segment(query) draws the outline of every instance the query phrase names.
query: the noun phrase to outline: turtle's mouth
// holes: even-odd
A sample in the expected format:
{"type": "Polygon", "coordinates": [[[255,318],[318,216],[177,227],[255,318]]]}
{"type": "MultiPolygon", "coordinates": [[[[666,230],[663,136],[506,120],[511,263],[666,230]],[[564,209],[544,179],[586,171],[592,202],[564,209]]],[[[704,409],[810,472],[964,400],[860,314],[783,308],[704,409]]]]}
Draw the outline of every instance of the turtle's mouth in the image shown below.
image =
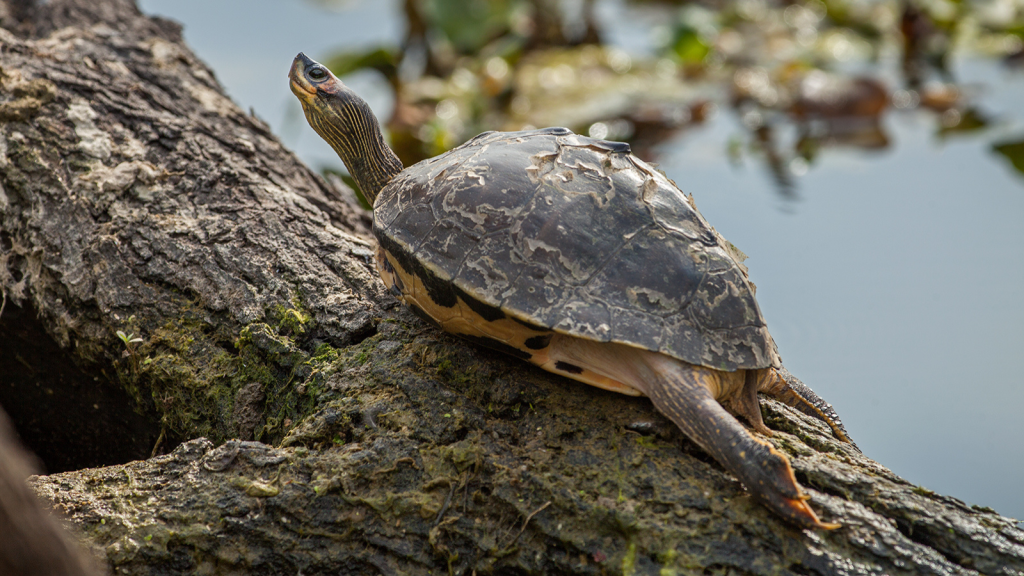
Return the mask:
{"type": "Polygon", "coordinates": [[[304,74],[306,66],[302,53],[294,59],[288,75],[290,82],[290,89],[300,100],[308,102],[317,95],[317,88],[306,80],[304,74]]]}
{"type": "Polygon", "coordinates": [[[290,89],[297,97],[304,101],[308,101],[315,97],[317,92],[316,88],[309,86],[305,86],[297,82],[293,79],[290,83],[290,89]]]}

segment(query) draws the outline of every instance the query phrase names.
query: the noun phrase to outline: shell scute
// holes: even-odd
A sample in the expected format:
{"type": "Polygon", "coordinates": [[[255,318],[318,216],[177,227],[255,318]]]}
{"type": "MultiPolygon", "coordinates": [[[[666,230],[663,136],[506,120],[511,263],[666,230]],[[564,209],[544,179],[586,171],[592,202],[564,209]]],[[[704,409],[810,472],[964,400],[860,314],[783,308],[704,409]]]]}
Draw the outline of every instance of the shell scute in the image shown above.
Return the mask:
{"type": "Polygon", "coordinates": [[[512,245],[503,238],[498,238],[493,241],[479,243],[470,249],[459,271],[459,277],[464,285],[475,287],[477,296],[489,302],[502,303],[505,294],[523,271],[523,262],[514,254],[512,245]]]}
{"type": "MultiPolygon", "coordinates": [[[[707,344],[704,337],[705,333],[701,330],[688,311],[686,313],[673,316],[665,320],[659,351],[674,357],[682,359],[697,357],[702,359],[701,365],[716,367],[720,360],[717,356],[709,354],[707,344]]],[[[709,337],[713,338],[714,334],[708,333],[709,337]]]]}
{"type": "Polygon", "coordinates": [[[408,208],[414,206],[429,205],[435,194],[439,183],[444,182],[444,173],[452,171],[469,156],[464,154],[455,154],[451,153],[417,163],[418,178],[403,178],[405,172],[399,174],[391,184],[401,181],[402,185],[391,188],[389,194],[379,194],[374,203],[374,226],[382,229],[401,228],[402,224],[395,222],[408,208]]]}
{"type": "Polygon", "coordinates": [[[444,184],[439,185],[435,191],[434,206],[438,217],[453,217],[464,228],[482,234],[509,227],[516,218],[524,205],[530,202],[536,189],[527,172],[528,160],[510,150],[510,143],[494,142],[485,144],[487,152],[468,159],[456,169],[450,171],[444,184]]]}
{"type": "Polygon", "coordinates": [[[446,218],[436,222],[436,225],[427,232],[413,249],[416,254],[427,253],[432,255],[431,262],[440,270],[445,278],[452,278],[462,266],[468,250],[480,242],[481,234],[470,233],[459,227],[455,220],[451,218],[446,218]]]}
{"type": "Polygon", "coordinates": [[[547,266],[539,264],[524,264],[522,268],[522,272],[502,295],[501,305],[505,310],[520,311],[520,315],[546,326],[553,326],[559,319],[559,312],[572,297],[572,292],[561,286],[558,279],[547,266]]]}
{"type": "MultiPolygon", "coordinates": [[[[763,326],[763,321],[751,291],[745,279],[734,268],[707,273],[696,292],[690,306],[694,319],[700,327],[711,330],[732,329],[747,326],[763,326]]],[[[712,259],[716,264],[721,262],[717,259],[712,259]]]]}
{"type": "Polygon", "coordinates": [[[567,302],[559,314],[559,321],[552,327],[557,331],[571,334],[601,342],[608,342],[612,340],[610,309],[603,302],[576,297],[567,302]]]}
{"type": "Polygon", "coordinates": [[[660,173],[648,173],[643,183],[643,201],[649,208],[654,221],[663,229],[668,232],[681,235],[688,239],[699,241],[706,245],[714,245],[716,241],[714,233],[682,192],[660,173]]]}
{"type": "Polygon", "coordinates": [[[662,317],[634,308],[627,308],[610,306],[611,320],[611,330],[610,341],[644,343],[642,347],[654,351],[661,351],[665,330],[665,321],[662,317]]]}
{"type": "Polygon", "coordinates": [[[684,312],[691,301],[703,278],[704,273],[700,266],[691,258],[679,256],[687,253],[688,244],[674,237],[663,234],[657,228],[649,227],[628,239],[620,250],[607,263],[588,285],[588,293],[620,308],[640,310],[652,316],[666,317],[684,312]]]}
{"type": "Polygon", "coordinates": [[[604,265],[609,256],[618,251],[626,241],[626,236],[639,230],[649,221],[649,217],[637,203],[617,202],[612,206],[601,207],[591,196],[566,194],[541,184],[541,190],[523,212],[519,221],[510,232],[510,238],[525,261],[542,263],[552,271],[561,283],[576,286],[584,284],[604,265]]]}
{"type": "Polygon", "coordinates": [[[768,366],[772,365],[772,360],[763,349],[755,344],[762,341],[766,338],[770,338],[764,326],[746,326],[727,329],[707,331],[702,339],[704,346],[702,357],[707,359],[709,368],[717,365],[719,370],[730,370],[729,366],[742,365],[753,365],[762,364],[768,366]]]}

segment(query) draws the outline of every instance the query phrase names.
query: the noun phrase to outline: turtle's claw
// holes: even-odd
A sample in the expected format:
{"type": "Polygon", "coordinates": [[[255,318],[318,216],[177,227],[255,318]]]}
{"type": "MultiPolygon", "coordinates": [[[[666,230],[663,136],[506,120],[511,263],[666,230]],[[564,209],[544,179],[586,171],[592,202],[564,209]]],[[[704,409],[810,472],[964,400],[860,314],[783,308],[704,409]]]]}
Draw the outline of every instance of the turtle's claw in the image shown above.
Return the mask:
{"type": "Polygon", "coordinates": [[[817,528],[831,530],[841,527],[839,523],[830,523],[822,522],[807,503],[809,496],[804,494],[800,498],[794,499],[785,497],[773,492],[755,494],[756,499],[763,503],[768,508],[791,523],[802,528],[812,529],[817,528]]]}
{"type": "Polygon", "coordinates": [[[821,522],[808,503],[810,496],[802,490],[794,474],[789,460],[771,444],[748,433],[747,437],[736,444],[747,444],[747,449],[740,453],[748,456],[737,460],[727,455],[724,463],[729,470],[737,475],[752,494],[775,513],[801,528],[814,528],[835,529],[841,525],[821,522]]]}

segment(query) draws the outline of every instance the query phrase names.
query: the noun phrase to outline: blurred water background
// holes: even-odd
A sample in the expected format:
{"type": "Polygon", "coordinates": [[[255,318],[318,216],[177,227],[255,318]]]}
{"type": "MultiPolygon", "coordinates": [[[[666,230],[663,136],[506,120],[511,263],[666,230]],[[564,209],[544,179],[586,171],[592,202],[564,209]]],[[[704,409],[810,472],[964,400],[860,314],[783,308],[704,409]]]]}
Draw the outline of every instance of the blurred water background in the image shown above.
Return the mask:
{"type": "Polygon", "coordinates": [[[285,79],[291,60],[299,51],[328,64],[371,103],[407,164],[457,144],[483,130],[563,125],[594,136],[630,140],[636,153],[655,162],[693,198],[706,218],[745,254],[764,314],[787,367],[834,405],[863,451],[915,484],[1024,519],[1024,251],[1024,2],[1020,0],[959,1],[941,0],[741,0],[703,3],[609,0],[404,1],[140,0],[141,10],[183,22],[185,38],[239,104],[261,117],[314,170],[345,171],[335,154],[307,126],[285,79]],[[407,35],[410,6],[422,30],[423,36],[407,35]]]}

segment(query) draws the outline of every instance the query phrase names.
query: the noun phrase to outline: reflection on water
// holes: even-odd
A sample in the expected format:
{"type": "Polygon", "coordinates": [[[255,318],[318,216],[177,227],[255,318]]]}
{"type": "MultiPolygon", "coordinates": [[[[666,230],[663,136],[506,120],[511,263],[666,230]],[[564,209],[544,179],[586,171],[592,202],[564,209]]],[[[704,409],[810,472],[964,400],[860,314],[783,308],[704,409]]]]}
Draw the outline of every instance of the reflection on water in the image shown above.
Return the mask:
{"type": "Polygon", "coordinates": [[[1024,102],[1024,4],[1016,0],[983,3],[839,0],[792,2],[737,0],[708,8],[659,2],[511,0],[482,4],[465,0],[316,2],[143,0],[142,9],[182,20],[189,43],[214,68],[232,96],[264,117],[315,168],[344,169],[331,150],[306,128],[284,78],[292,57],[301,50],[349,75],[344,80],[367,98],[389,129],[393,144],[407,163],[436,154],[486,129],[563,125],[597,137],[629,140],[638,154],[655,160],[696,202],[710,222],[747,253],[762,307],[788,367],[834,404],[864,451],[915,483],[1024,518],[1024,442],[1022,376],[1015,370],[1024,342],[1024,119],[1020,102],[1024,102]]]}

